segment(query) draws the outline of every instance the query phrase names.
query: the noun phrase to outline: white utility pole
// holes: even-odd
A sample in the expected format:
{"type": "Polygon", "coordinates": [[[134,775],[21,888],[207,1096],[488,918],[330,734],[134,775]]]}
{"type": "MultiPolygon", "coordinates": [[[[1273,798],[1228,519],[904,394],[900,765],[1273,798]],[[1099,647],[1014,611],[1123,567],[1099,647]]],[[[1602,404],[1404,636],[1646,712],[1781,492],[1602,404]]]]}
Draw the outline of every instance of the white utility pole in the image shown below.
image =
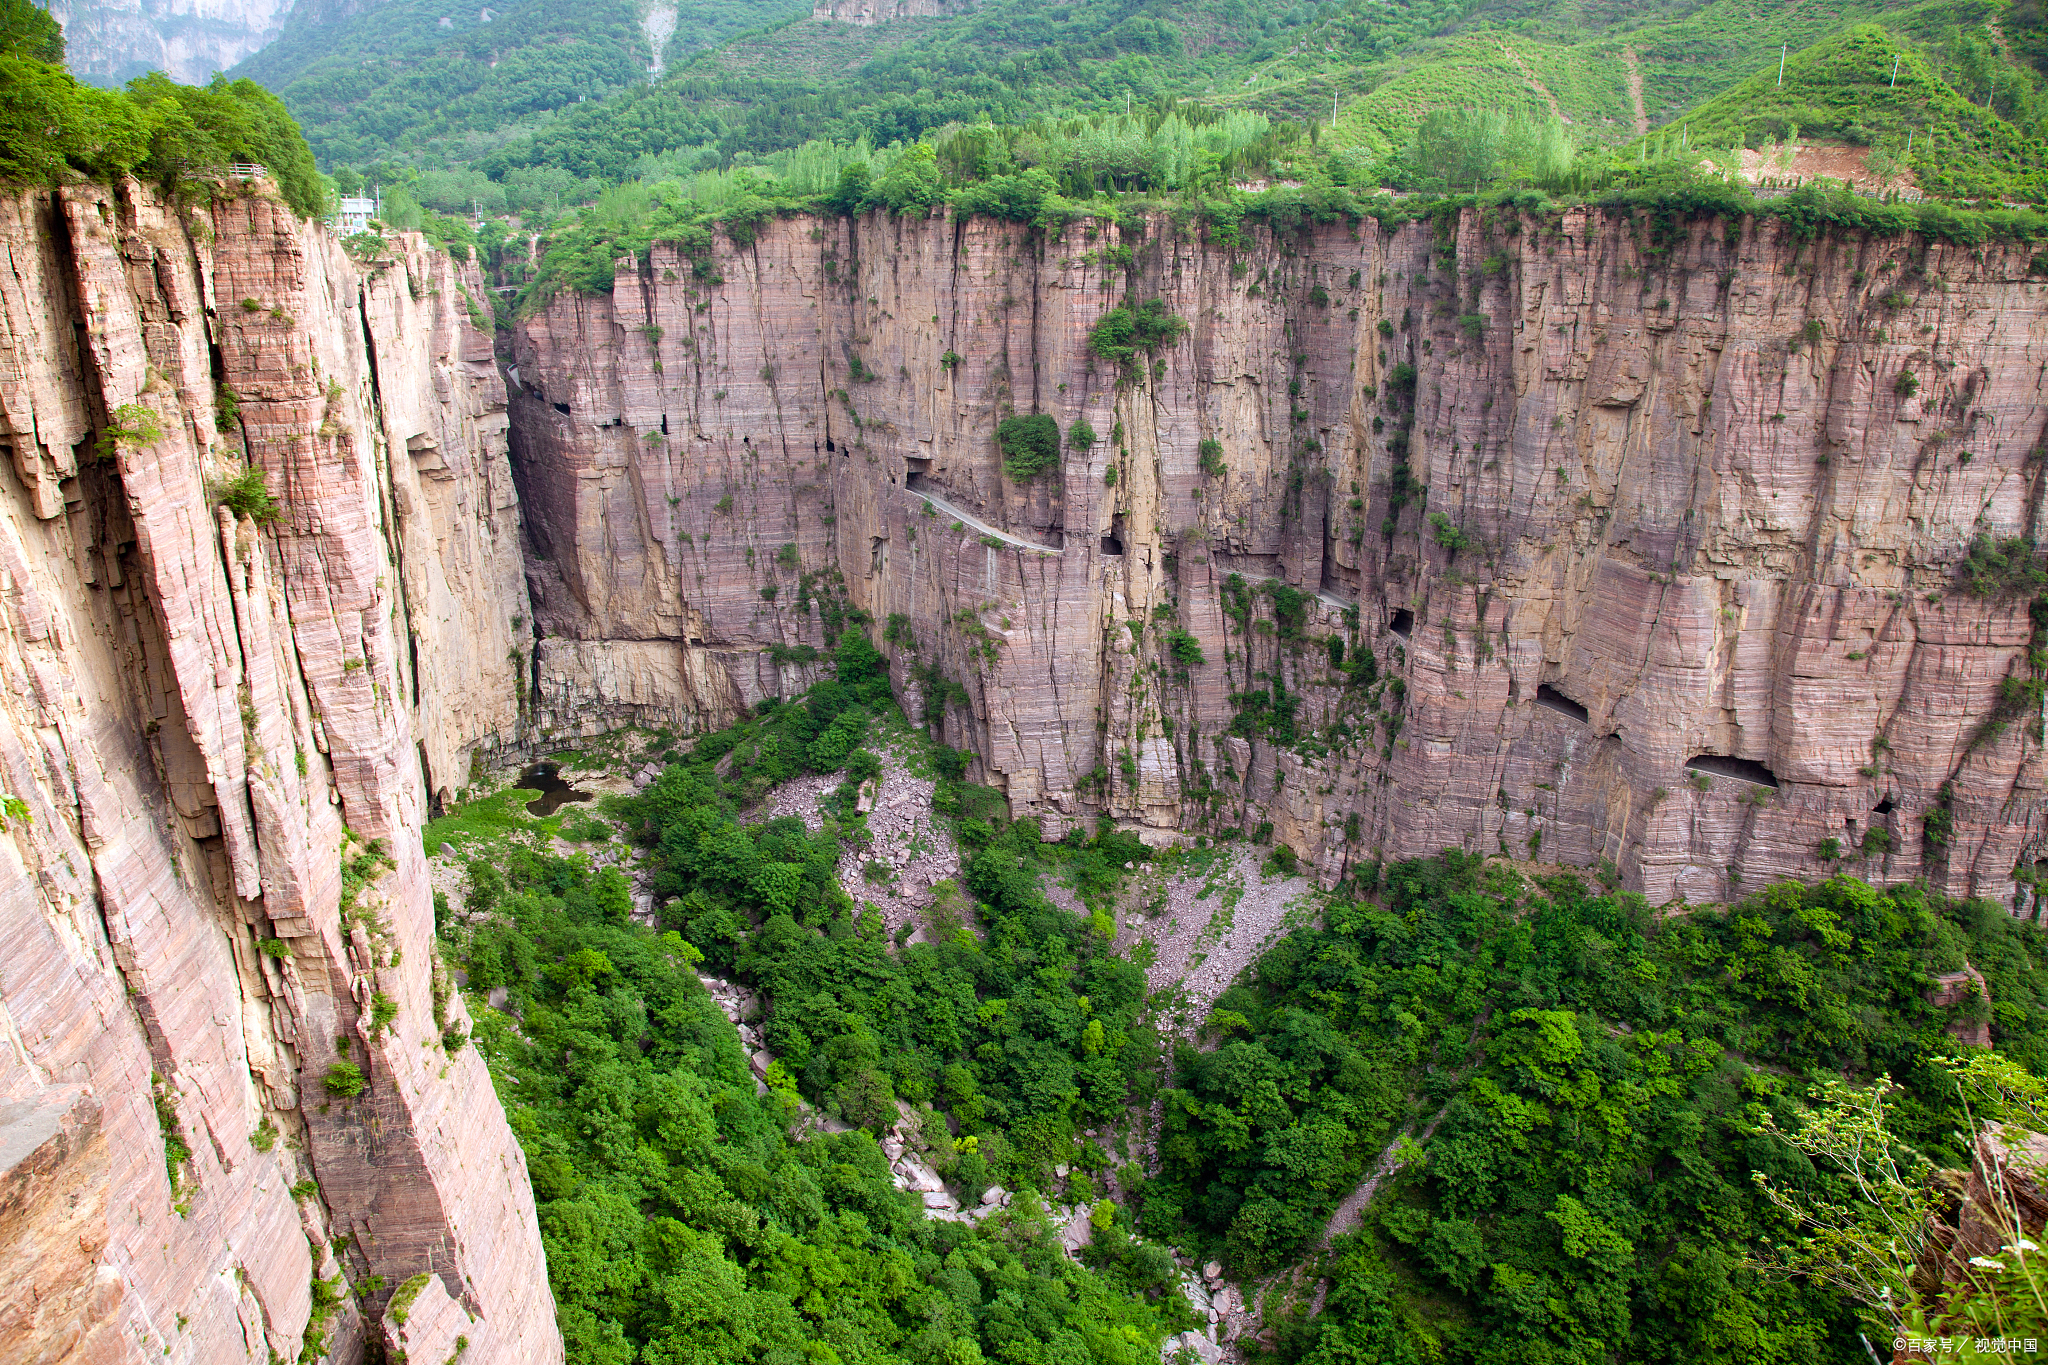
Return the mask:
{"type": "Polygon", "coordinates": [[[1781,47],[1781,63],[1778,75],[1777,85],[1782,88],[1783,77],[1789,44],[1783,44],[1781,47]]]}
{"type": "Polygon", "coordinates": [[[1902,54],[1895,57],[1895,64],[1890,83],[1890,88],[1895,88],[1897,76],[1902,58],[1902,54]]]}

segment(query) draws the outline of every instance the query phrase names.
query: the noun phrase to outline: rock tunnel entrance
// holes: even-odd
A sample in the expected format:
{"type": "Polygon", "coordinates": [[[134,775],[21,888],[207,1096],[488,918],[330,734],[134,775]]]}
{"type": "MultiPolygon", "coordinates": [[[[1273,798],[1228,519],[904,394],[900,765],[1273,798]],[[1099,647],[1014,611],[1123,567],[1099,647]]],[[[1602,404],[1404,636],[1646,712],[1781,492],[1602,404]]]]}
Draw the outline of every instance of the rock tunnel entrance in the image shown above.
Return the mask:
{"type": "Polygon", "coordinates": [[[1688,759],[1684,765],[1687,770],[1725,777],[1775,789],[1780,786],[1779,779],[1766,767],[1757,761],[1704,753],[1688,759]]]}
{"type": "Polygon", "coordinates": [[[1101,554],[1112,556],[1121,556],[1126,552],[1123,539],[1124,531],[1124,516],[1119,513],[1113,515],[1110,530],[1101,537],[1101,554]]]}
{"type": "Polygon", "coordinates": [[[1535,698],[1536,705],[1568,717],[1582,724],[1589,724],[1589,713],[1588,708],[1564,695],[1548,684],[1538,685],[1535,698]]]}

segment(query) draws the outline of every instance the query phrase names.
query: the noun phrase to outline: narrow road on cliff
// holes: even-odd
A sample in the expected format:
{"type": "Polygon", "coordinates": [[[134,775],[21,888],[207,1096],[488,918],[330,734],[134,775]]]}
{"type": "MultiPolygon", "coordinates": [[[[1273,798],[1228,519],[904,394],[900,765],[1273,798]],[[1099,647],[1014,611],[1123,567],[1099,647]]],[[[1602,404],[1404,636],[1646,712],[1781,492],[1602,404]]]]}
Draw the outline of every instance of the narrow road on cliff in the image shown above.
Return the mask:
{"type": "Polygon", "coordinates": [[[1056,548],[1015,536],[990,526],[979,518],[929,491],[920,489],[907,489],[909,495],[930,505],[942,513],[951,515],[959,521],[985,535],[990,535],[1018,548],[1053,554],[1062,553],[1056,548]]]}

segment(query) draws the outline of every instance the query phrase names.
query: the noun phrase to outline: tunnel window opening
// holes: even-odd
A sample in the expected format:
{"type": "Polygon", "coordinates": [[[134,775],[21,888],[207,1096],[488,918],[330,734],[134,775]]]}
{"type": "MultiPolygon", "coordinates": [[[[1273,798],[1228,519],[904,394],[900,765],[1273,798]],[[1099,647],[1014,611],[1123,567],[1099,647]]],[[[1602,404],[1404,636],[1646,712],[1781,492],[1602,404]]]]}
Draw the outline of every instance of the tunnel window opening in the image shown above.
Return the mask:
{"type": "Polygon", "coordinates": [[[1890,796],[1886,796],[1873,808],[1872,815],[1890,815],[1896,808],[1895,801],[1890,796]]]}
{"type": "Polygon", "coordinates": [[[906,459],[906,468],[904,486],[911,490],[923,490],[927,485],[927,478],[930,471],[931,459],[911,457],[906,459]]]}
{"type": "Polygon", "coordinates": [[[1564,695],[1548,684],[1542,684],[1536,689],[1536,705],[1571,718],[1581,724],[1589,724],[1588,708],[1564,695]]]}
{"type": "Polygon", "coordinates": [[[1757,761],[1720,755],[1702,754],[1688,759],[1684,765],[1687,770],[1725,777],[1774,789],[1780,786],[1779,779],[1766,767],[1757,761]]]}
{"type": "Polygon", "coordinates": [[[828,452],[836,452],[837,447],[832,439],[828,438],[825,442],[825,447],[828,452]]]}
{"type": "Polygon", "coordinates": [[[571,410],[567,403],[556,402],[551,405],[558,413],[565,415],[569,415],[571,410]]]}
{"type": "Polygon", "coordinates": [[[1411,639],[1414,625],[1414,612],[1406,608],[1394,610],[1388,627],[1391,632],[1405,640],[1411,639]]]}
{"type": "Polygon", "coordinates": [[[1125,553],[1124,538],[1124,516],[1119,513],[1113,515],[1110,528],[1101,538],[1101,552],[1105,555],[1121,556],[1125,553]]]}

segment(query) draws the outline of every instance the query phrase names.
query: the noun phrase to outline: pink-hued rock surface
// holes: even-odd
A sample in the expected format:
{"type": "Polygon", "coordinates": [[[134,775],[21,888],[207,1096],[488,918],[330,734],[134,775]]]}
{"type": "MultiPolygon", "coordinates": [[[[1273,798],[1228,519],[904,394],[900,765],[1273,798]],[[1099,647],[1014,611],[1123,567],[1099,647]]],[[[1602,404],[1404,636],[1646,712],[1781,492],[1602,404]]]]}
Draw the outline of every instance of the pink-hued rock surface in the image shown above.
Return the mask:
{"type": "Polygon", "coordinates": [[[466,1022],[438,967],[420,831],[431,782],[461,784],[473,750],[512,738],[521,707],[514,618],[526,610],[506,449],[503,386],[461,297],[482,281],[409,240],[385,263],[353,264],[331,236],[260,192],[182,211],[132,184],[0,197],[0,429],[12,470],[0,483],[0,944],[0,1353],[8,1361],[264,1362],[298,1358],[313,1318],[314,1278],[347,1277],[321,1330],[334,1360],[361,1360],[390,1287],[423,1270],[436,1277],[433,1322],[469,1321],[467,1361],[545,1362],[561,1358],[526,1168],[475,1049],[444,1050],[442,1025],[466,1022]],[[248,462],[284,504],[273,525],[235,517],[216,492],[248,462]],[[344,1051],[368,1082],[356,1099],[327,1095],[324,1080],[344,1051]],[[345,907],[343,863],[374,839],[390,857],[359,863],[345,907]],[[396,1006],[385,1030],[371,1027],[376,997],[396,1006]]]}
{"type": "Polygon", "coordinates": [[[1046,830],[1105,815],[1163,840],[1177,830],[1268,821],[1326,883],[1357,863],[1458,847],[1617,869],[1652,901],[1713,899],[1834,869],[2010,900],[2015,871],[2043,854],[2039,713],[2001,714],[2000,683],[2028,677],[2028,600],[1964,592],[1956,570],[1973,538],[2037,530],[2048,313],[2026,249],[1828,234],[1803,242],[1782,219],[1654,221],[1580,211],[1249,231],[1233,247],[1157,218],[1139,229],[1082,221],[1051,237],[992,221],[783,218],[694,262],[668,246],[620,263],[610,297],[558,297],[518,326],[511,451],[527,524],[538,643],[535,721],[564,737],[629,722],[693,730],[806,680],[787,663],[848,605],[868,613],[914,715],[942,680],[943,734],[1046,830]],[[1189,330],[1121,375],[1088,347],[1089,329],[1117,304],[1158,298],[1189,330]],[[1039,411],[1098,437],[1030,484],[1004,477],[996,422],[1039,411]],[[1379,684],[1331,667],[1331,636],[1374,656],[1379,684]],[[1688,770],[1698,756],[1745,761],[1777,786],[1688,770]],[[1293,724],[1232,734],[1245,693],[1293,724]],[[1937,806],[1948,842],[1922,837],[1937,806]]]}
{"type": "Polygon", "coordinates": [[[477,326],[483,279],[407,236],[362,262],[262,192],[176,210],[135,185],[0,197],[0,794],[0,1257],[0,1360],[292,1359],[313,1323],[315,1278],[349,1281],[323,1330],[332,1355],[545,1363],[561,1358],[527,1170],[475,1050],[442,1041],[466,1017],[437,962],[421,823],[486,760],[633,724],[687,734],[813,683],[839,630],[868,629],[888,653],[900,697],[1046,832],[1108,819],[1164,843],[1192,830],[1270,826],[1326,886],[1359,864],[1456,848],[1615,870],[1653,900],[1711,900],[1837,868],[2020,904],[2014,873],[2043,857],[2041,741],[2027,594],[1973,595],[1957,571],[1972,539],[2038,533],[2048,311],[2025,250],[1824,234],[1802,241],[1780,220],[1665,222],[1594,213],[1251,228],[1227,244],[1164,220],[1039,233],[991,221],[779,218],[696,259],[666,245],[620,262],[610,296],[554,298],[516,323],[505,370],[477,326]],[[1006,477],[996,423],[1036,412],[1095,432],[1034,481],[1006,477]],[[1186,333],[1120,369],[1088,344],[1105,312],[1157,298],[1186,333]],[[283,504],[269,525],[224,509],[220,487],[251,463],[283,504]],[[355,1099],[325,1089],[344,1060],[368,1081],[355,1099]]]}

